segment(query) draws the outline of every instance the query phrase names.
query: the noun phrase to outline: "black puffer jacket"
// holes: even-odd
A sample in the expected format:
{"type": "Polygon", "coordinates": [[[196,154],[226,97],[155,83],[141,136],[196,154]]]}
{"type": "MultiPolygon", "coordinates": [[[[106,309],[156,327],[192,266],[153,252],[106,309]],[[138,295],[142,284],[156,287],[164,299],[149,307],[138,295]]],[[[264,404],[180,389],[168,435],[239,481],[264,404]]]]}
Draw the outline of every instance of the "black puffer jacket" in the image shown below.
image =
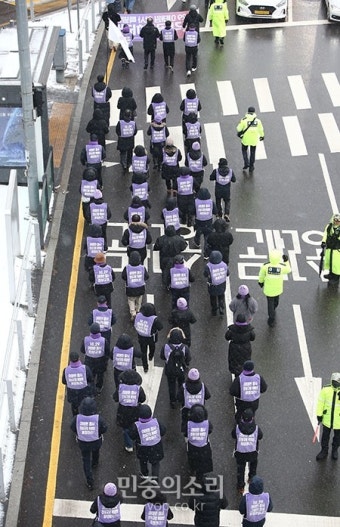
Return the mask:
{"type": "Polygon", "coordinates": [[[121,96],[118,100],[117,104],[117,108],[120,110],[119,119],[123,119],[126,110],[130,110],[133,118],[136,114],[137,106],[137,104],[133,96],[133,94],[132,90],[128,87],[124,87],[121,92],[121,96]]]}
{"type": "Polygon", "coordinates": [[[230,341],[228,354],[229,372],[238,376],[242,371],[244,362],[251,359],[252,350],[251,341],[255,341],[255,333],[252,324],[240,325],[236,323],[229,326],[227,331],[225,334],[225,340],[230,341]]]}
{"type": "Polygon", "coordinates": [[[224,494],[222,499],[219,492],[209,491],[204,488],[200,494],[200,492],[194,497],[192,495],[189,499],[189,508],[195,511],[194,523],[196,527],[219,527],[220,523],[220,510],[228,507],[228,502],[224,494]]]}

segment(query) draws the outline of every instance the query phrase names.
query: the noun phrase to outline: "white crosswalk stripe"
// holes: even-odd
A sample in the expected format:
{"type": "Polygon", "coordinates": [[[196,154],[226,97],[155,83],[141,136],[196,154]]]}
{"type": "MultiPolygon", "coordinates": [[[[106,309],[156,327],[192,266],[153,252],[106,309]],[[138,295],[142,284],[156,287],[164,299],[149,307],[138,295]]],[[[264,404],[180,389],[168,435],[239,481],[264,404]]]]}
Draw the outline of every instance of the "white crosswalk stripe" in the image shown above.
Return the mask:
{"type": "Polygon", "coordinates": [[[290,87],[295,103],[297,110],[306,109],[310,109],[311,105],[304,83],[301,75],[295,75],[291,76],[288,76],[288,80],[290,87]]]}
{"type": "Polygon", "coordinates": [[[183,135],[181,126],[174,126],[172,127],[168,127],[170,136],[173,139],[174,143],[181,152],[182,154],[182,160],[180,164],[183,165],[184,163],[185,153],[183,135]]]}
{"type": "Polygon", "coordinates": [[[208,156],[205,154],[210,163],[216,168],[218,164],[219,158],[225,157],[225,152],[222,134],[221,130],[220,123],[207,123],[204,125],[205,135],[206,141],[209,154],[208,156]]]}
{"type": "Polygon", "coordinates": [[[217,85],[220,99],[222,107],[222,115],[239,115],[239,112],[234,92],[231,81],[217,81],[217,85]]]}
{"type": "Polygon", "coordinates": [[[335,73],[323,73],[322,76],[323,79],[334,107],[339,107],[340,105],[340,86],[339,82],[335,73]]]}
{"type": "Polygon", "coordinates": [[[267,78],[255,78],[253,80],[259,108],[259,112],[263,113],[268,112],[274,112],[275,110],[274,104],[271,93],[268,80],[267,78]]]}
{"type": "Polygon", "coordinates": [[[331,153],[340,152],[340,133],[334,115],[331,113],[320,113],[319,116],[320,122],[327,140],[329,147],[331,153]]]}
{"type": "Polygon", "coordinates": [[[296,116],[285,116],[287,117],[282,117],[284,125],[292,156],[302,156],[308,154],[303,136],[299,122],[298,117],[296,116]]]}

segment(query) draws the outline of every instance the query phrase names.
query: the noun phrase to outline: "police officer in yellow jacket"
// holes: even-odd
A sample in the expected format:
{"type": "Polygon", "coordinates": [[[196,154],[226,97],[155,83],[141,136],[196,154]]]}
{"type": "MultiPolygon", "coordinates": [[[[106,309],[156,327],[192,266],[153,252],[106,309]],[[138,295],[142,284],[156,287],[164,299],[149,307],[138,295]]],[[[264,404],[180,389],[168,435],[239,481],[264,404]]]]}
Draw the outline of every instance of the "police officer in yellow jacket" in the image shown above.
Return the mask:
{"type": "Polygon", "coordinates": [[[324,278],[330,282],[338,286],[340,277],[340,214],[335,212],[326,227],[323,235],[321,247],[325,252],[325,256],[323,264],[323,269],[328,271],[328,273],[324,274],[324,278]]]}
{"type": "Polygon", "coordinates": [[[291,270],[287,255],[283,254],[282,256],[279,250],[275,249],[269,252],[269,262],[263,264],[260,270],[258,281],[261,288],[263,288],[263,292],[267,298],[268,312],[268,326],[273,327],[275,323],[275,311],[279,303],[279,297],[283,291],[283,285],[284,275],[289,274],[291,270]]]}
{"type": "Polygon", "coordinates": [[[332,429],[334,433],[332,443],[332,460],[338,460],[338,449],[340,445],[340,373],[336,372],[331,374],[331,384],[323,387],[319,395],[317,406],[317,417],[318,423],[323,425],[322,429],[321,450],[316,457],[317,461],[327,458],[328,454],[328,447],[331,431],[332,429]]]}
{"type": "Polygon", "coordinates": [[[247,113],[241,120],[237,126],[237,135],[241,140],[242,152],[244,163],[243,171],[249,168],[249,172],[253,172],[254,170],[256,147],[259,140],[264,141],[264,129],[261,121],[256,115],[254,106],[250,106],[247,113]],[[248,148],[250,148],[250,156],[248,159],[248,148]]]}

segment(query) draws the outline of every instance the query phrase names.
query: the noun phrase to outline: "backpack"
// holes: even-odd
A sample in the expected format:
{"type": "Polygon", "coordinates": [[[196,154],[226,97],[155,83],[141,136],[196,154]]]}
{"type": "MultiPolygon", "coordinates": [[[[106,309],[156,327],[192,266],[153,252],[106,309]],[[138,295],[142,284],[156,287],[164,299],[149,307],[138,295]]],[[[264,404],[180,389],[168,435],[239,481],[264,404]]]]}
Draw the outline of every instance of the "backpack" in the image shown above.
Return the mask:
{"type": "Polygon", "coordinates": [[[184,346],[182,343],[179,347],[176,347],[171,344],[169,344],[171,351],[167,364],[167,374],[171,376],[176,377],[184,376],[186,370],[185,355],[183,350],[184,346]]]}

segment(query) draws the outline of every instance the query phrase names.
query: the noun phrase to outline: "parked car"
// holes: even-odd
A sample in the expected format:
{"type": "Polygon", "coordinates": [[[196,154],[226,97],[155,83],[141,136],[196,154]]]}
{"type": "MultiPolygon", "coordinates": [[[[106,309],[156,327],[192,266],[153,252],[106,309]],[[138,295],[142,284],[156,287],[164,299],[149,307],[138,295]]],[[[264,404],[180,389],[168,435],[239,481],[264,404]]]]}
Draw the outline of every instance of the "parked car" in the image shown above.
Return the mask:
{"type": "Polygon", "coordinates": [[[325,0],[325,2],[327,10],[327,18],[331,21],[333,21],[340,22],[340,0],[325,0]]]}
{"type": "MultiPolygon", "coordinates": [[[[261,18],[277,20],[285,20],[287,16],[288,8],[288,0],[262,0],[261,3],[256,0],[236,0],[236,15],[241,17],[248,18],[261,18]]],[[[334,1],[339,2],[340,0],[336,0],[334,1]]]]}

